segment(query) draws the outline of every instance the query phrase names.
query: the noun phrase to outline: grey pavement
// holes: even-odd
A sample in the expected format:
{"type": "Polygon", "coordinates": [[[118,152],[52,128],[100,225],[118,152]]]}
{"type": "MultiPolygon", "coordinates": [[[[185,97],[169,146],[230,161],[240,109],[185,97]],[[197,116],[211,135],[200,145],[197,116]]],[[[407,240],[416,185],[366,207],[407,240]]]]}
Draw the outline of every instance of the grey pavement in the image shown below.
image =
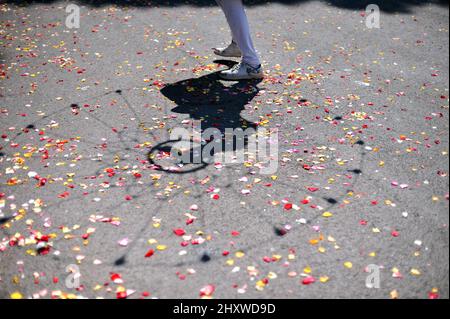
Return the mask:
{"type": "Polygon", "coordinates": [[[449,298],[448,106],[449,102],[449,7],[445,1],[402,1],[372,1],[380,5],[380,28],[367,28],[365,6],[371,1],[249,1],[247,8],[255,43],[263,61],[265,77],[260,83],[219,81],[216,73],[234,62],[217,60],[210,48],[229,42],[229,32],[222,13],[213,1],[80,1],[80,29],[65,26],[67,1],[2,1],[0,5],[0,135],[0,298],[440,298],[449,298]],[[191,126],[193,120],[201,120],[204,128],[265,128],[278,137],[278,169],[272,174],[261,174],[260,167],[266,165],[250,153],[245,162],[178,165],[170,155],[172,129],[191,126]],[[367,280],[380,287],[367,288],[367,280]]]}

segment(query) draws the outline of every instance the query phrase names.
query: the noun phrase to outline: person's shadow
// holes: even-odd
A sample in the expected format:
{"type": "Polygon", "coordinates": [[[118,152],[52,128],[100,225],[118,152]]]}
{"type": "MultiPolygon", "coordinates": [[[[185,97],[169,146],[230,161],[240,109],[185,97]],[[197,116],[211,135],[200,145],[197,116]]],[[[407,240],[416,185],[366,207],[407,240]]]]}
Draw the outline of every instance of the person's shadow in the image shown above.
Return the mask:
{"type": "MultiPolygon", "coordinates": [[[[160,90],[164,96],[178,105],[170,111],[175,113],[184,114],[189,114],[190,119],[200,121],[202,133],[212,128],[221,135],[221,151],[225,151],[226,143],[230,144],[230,140],[225,139],[225,135],[226,129],[241,129],[244,131],[250,128],[256,130],[257,124],[241,117],[240,113],[244,108],[257,94],[259,90],[257,84],[262,80],[239,81],[232,85],[228,86],[224,85],[217,72],[196,78],[191,78],[167,85],[160,90]]],[[[211,156],[201,158],[200,162],[182,169],[168,169],[159,163],[157,159],[161,159],[161,154],[169,154],[171,150],[171,146],[181,139],[170,139],[154,146],[149,153],[149,161],[158,169],[164,170],[171,173],[186,173],[195,171],[203,168],[210,164],[214,153],[207,153],[211,156]]],[[[204,147],[208,144],[214,141],[214,137],[198,146],[193,145],[189,150],[190,154],[189,158],[193,160],[194,156],[202,153],[204,147]]],[[[247,145],[247,139],[245,139],[244,144],[237,143],[236,138],[232,142],[231,148],[234,152],[240,147],[247,145]]],[[[232,67],[236,62],[225,60],[218,60],[214,62],[232,67]]],[[[192,163],[177,163],[182,165],[192,164],[192,163]]],[[[213,150],[217,152],[217,147],[213,150]]]]}

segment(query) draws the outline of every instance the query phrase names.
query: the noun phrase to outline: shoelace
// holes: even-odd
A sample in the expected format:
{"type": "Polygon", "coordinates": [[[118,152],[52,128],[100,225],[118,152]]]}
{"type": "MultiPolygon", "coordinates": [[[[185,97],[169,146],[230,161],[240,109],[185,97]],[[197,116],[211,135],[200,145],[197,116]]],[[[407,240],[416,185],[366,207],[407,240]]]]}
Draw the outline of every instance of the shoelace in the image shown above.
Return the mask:
{"type": "Polygon", "coordinates": [[[242,64],[242,62],[240,62],[236,64],[231,68],[231,71],[235,71],[239,70],[242,64]]]}
{"type": "Polygon", "coordinates": [[[247,72],[251,71],[252,72],[257,73],[260,67],[252,67],[251,65],[241,62],[240,62],[236,64],[229,70],[233,71],[237,71],[242,67],[240,66],[245,65],[247,72]]]}

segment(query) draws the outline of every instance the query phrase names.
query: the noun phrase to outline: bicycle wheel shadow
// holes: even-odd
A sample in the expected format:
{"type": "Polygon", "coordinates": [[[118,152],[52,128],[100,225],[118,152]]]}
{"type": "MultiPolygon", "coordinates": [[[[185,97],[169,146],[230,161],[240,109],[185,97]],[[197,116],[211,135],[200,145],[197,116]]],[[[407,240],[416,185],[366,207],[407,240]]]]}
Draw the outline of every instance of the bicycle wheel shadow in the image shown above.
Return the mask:
{"type": "MultiPolygon", "coordinates": [[[[225,130],[230,129],[234,130],[239,129],[245,130],[249,128],[256,130],[257,124],[247,120],[240,115],[246,105],[252,101],[259,91],[257,85],[262,80],[250,80],[237,82],[229,86],[224,85],[225,81],[221,80],[217,72],[196,78],[191,78],[166,85],[160,92],[167,98],[177,104],[171,111],[180,114],[188,114],[191,120],[200,121],[201,125],[201,133],[213,127],[220,134],[222,141],[212,138],[192,146],[188,151],[191,161],[197,154],[202,154],[205,146],[212,142],[219,142],[221,146],[221,151],[225,151],[226,146],[234,151],[247,144],[247,139],[244,140],[244,144],[237,143],[236,139],[232,140],[225,139],[225,130]]],[[[214,157],[214,152],[217,148],[207,155],[208,161],[203,156],[197,164],[183,162],[170,168],[159,163],[162,159],[170,157],[173,144],[178,142],[182,139],[170,139],[154,146],[148,154],[149,161],[156,169],[176,174],[183,174],[192,172],[202,169],[211,164],[210,159],[214,157]]],[[[216,63],[232,67],[236,62],[225,60],[217,60],[216,63]]]]}

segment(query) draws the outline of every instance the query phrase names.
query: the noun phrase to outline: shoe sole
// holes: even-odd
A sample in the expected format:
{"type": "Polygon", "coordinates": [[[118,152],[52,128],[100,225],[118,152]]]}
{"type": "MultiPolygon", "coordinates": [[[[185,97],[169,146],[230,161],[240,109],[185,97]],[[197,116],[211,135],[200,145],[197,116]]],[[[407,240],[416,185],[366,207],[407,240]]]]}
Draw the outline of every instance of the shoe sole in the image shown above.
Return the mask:
{"type": "Polygon", "coordinates": [[[221,53],[218,51],[213,50],[213,53],[217,55],[217,56],[226,57],[231,57],[229,58],[234,57],[239,58],[243,56],[241,54],[239,55],[225,54],[221,53]]]}

